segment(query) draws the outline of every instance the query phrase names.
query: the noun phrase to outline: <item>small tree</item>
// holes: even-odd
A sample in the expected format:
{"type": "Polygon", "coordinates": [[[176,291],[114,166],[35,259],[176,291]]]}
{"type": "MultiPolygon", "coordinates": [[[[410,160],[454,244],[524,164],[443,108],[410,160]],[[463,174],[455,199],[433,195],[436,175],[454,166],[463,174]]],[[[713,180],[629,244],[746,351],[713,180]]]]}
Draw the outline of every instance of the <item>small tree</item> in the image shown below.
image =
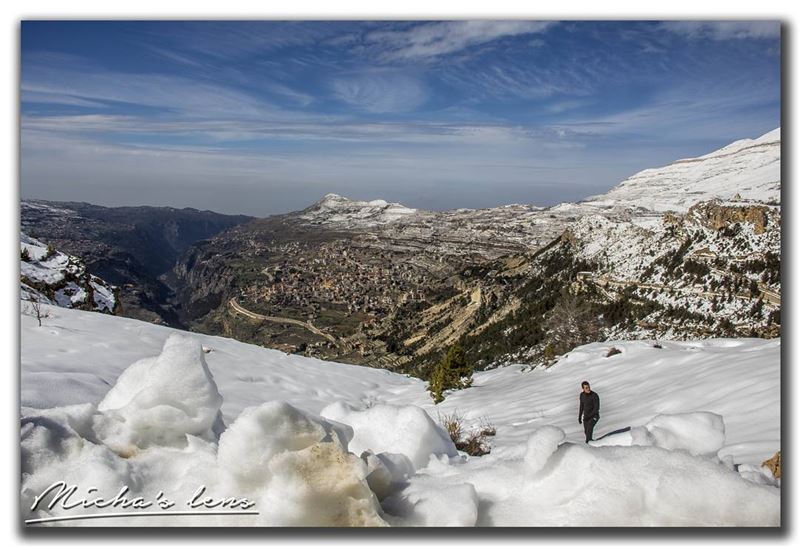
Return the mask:
{"type": "Polygon", "coordinates": [[[29,296],[28,299],[27,314],[32,316],[36,318],[38,322],[38,326],[42,327],[42,319],[49,317],[49,312],[43,310],[40,302],[33,296],[29,296]]]}
{"type": "Polygon", "coordinates": [[[46,252],[43,258],[43,260],[48,260],[54,256],[55,256],[56,252],[55,248],[52,244],[48,244],[46,250],[46,252]]]}
{"type": "Polygon", "coordinates": [[[547,343],[543,351],[543,356],[546,361],[551,361],[556,358],[556,353],[552,343],[547,343]]]}
{"type": "Polygon", "coordinates": [[[21,260],[25,262],[30,262],[31,258],[29,251],[27,247],[24,247],[21,252],[21,260]]]}
{"type": "Polygon", "coordinates": [[[445,371],[443,368],[442,363],[435,366],[430,376],[428,389],[430,392],[435,404],[441,403],[444,399],[443,393],[445,389],[445,371]]]}

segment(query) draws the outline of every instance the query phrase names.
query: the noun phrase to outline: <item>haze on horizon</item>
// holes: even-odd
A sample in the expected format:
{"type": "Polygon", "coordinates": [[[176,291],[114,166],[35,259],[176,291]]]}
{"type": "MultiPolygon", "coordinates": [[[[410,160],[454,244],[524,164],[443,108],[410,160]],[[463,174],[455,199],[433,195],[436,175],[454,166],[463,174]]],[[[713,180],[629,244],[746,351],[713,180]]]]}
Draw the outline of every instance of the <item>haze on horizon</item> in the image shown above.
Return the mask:
{"type": "Polygon", "coordinates": [[[428,210],[488,207],[512,203],[550,205],[602,193],[635,172],[712,151],[741,138],[755,138],[780,126],[780,23],[767,21],[687,22],[509,21],[216,22],[24,21],[21,30],[21,197],[110,205],[166,205],[263,216],[305,208],[329,192],[360,200],[382,199],[428,210]]]}

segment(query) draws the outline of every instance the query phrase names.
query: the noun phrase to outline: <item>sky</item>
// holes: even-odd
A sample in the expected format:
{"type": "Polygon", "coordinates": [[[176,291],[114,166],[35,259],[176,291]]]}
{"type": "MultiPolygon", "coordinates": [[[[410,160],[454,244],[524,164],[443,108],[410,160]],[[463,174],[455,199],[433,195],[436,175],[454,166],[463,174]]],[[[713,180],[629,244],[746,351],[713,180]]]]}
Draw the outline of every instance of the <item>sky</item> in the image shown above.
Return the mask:
{"type": "Polygon", "coordinates": [[[21,25],[21,198],[72,200],[107,205],[166,205],[263,216],[305,208],[330,192],[362,200],[382,199],[430,210],[489,207],[512,203],[551,205],[602,193],[639,170],[707,153],[740,138],[756,138],[780,125],[780,24],[772,21],[539,21],[511,20],[396,21],[25,21],[21,25]]]}

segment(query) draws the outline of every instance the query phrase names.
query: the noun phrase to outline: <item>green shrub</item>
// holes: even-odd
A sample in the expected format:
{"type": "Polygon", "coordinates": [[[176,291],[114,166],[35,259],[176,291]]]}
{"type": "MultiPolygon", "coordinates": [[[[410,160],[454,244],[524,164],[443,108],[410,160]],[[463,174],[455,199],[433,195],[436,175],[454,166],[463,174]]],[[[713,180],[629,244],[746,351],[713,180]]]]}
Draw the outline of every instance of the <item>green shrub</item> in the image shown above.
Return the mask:
{"type": "Polygon", "coordinates": [[[56,250],[52,244],[48,244],[47,246],[45,255],[43,256],[43,260],[48,260],[54,256],[55,256],[56,252],[56,250]]]}
{"type": "Polygon", "coordinates": [[[471,386],[472,382],[473,366],[467,361],[465,353],[460,344],[456,343],[450,348],[445,356],[435,367],[431,373],[429,380],[429,385],[428,389],[436,405],[444,399],[444,391],[448,389],[463,389],[471,386]]]}

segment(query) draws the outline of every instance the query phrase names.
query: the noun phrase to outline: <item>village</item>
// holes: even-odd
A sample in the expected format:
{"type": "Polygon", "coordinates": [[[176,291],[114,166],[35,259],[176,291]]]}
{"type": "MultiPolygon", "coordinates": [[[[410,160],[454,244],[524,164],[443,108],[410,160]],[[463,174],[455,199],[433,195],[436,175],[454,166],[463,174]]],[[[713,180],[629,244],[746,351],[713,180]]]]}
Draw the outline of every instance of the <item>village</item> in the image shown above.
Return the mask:
{"type": "Polygon", "coordinates": [[[397,258],[392,251],[358,247],[341,240],[333,240],[312,247],[303,241],[279,244],[268,253],[281,258],[279,262],[271,263],[262,269],[263,281],[252,285],[242,296],[251,305],[278,315],[285,315],[287,310],[303,310],[304,319],[312,320],[328,309],[365,316],[362,323],[369,324],[386,316],[400,303],[423,300],[422,288],[431,282],[431,275],[415,265],[397,258]]]}

